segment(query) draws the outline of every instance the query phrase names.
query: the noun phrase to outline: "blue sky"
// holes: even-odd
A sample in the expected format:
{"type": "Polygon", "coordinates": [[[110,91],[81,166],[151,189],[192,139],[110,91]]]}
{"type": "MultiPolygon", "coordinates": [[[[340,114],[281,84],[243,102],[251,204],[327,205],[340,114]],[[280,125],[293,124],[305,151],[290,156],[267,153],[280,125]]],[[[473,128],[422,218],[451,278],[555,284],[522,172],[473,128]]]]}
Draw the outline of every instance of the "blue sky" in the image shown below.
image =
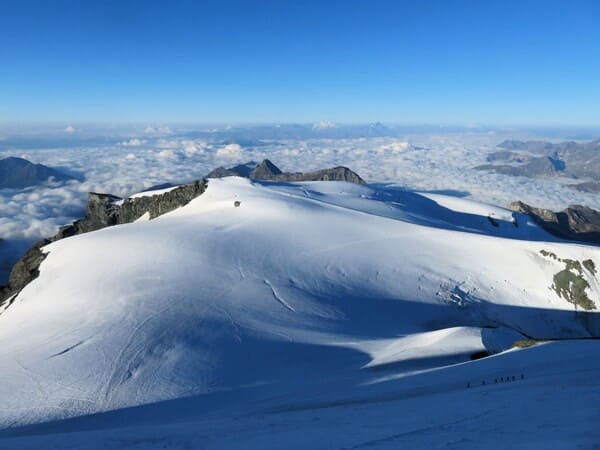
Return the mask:
{"type": "Polygon", "coordinates": [[[365,122],[544,125],[599,125],[600,111],[600,2],[594,1],[392,1],[193,1],[35,1],[0,0],[0,123],[53,122],[202,122],[206,123],[305,122],[328,120],[343,122],[365,122]]]}

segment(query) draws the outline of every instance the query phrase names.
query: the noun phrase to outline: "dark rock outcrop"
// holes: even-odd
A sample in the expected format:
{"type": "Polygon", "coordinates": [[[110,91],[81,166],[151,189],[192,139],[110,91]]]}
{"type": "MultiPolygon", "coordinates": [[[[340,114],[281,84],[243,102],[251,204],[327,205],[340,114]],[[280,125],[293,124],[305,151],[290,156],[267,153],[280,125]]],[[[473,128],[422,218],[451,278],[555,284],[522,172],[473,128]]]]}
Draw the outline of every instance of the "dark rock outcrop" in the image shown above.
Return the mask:
{"type": "Polygon", "coordinates": [[[249,174],[249,178],[253,179],[262,180],[272,180],[283,174],[283,172],[269,160],[265,159],[249,174]]]}
{"type": "Polygon", "coordinates": [[[520,201],[510,203],[509,208],[515,211],[527,214],[531,217],[543,228],[556,236],[567,239],[600,245],[600,212],[588,207],[580,205],[572,205],[560,212],[555,212],[547,209],[537,208],[526,204],[520,201]]]}
{"type": "Polygon", "coordinates": [[[39,267],[42,261],[46,258],[46,254],[41,251],[41,247],[50,243],[53,239],[44,239],[31,247],[14,265],[10,273],[8,285],[0,288],[0,307],[7,301],[12,301],[18,292],[39,275],[39,267]]]}
{"type": "Polygon", "coordinates": [[[205,180],[197,180],[188,184],[180,186],[169,191],[161,194],[130,198],[125,199],[120,207],[117,217],[117,223],[129,223],[136,220],[146,213],[153,219],[185,205],[205,191],[207,185],[205,180]]]}
{"type": "Polygon", "coordinates": [[[221,166],[218,167],[214,169],[205,176],[208,178],[222,178],[230,176],[243,176],[233,170],[233,168],[229,169],[227,169],[221,166]]]}
{"type": "Polygon", "coordinates": [[[240,164],[235,166],[228,169],[221,166],[217,168],[212,170],[209,174],[206,175],[206,178],[221,178],[229,176],[238,176],[242,177],[249,178],[251,173],[257,168],[259,164],[254,161],[249,162],[244,164],[240,164]]]}
{"type": "Polygon", "coordinates": [[[299,181],[344,181],[359,184],[365,184],[365,181],[357,174],[351,170],[345,167],[341,166],[312,172],[302,173],[284,173],[267,178],[276,181],[286,181],[290,182],[299,181]]]}
{"type": "Polygon", "coordinates": [[[25,286],[39,275],[39,266],[46,256],[40,249],[50,243],[65,238],[115,225],[133,222],[148,213],[151,219],[183,206],[204,192],[206,188],[206,180],[198,180],[191,183],[177,187],[167,192],[154,195],[149,195],[124,199],[109,194],[89,193],[87,209],[85,217],[59,229],[58,233],[54,236],[43,240],[33,245],[17,262],[13,267],[10,274],[7,286],[0,288],[0,306],[14,298],[25,286]]]}
{"type": "Polygon", "coordinates": [[[0,159],[0,188],[16,188],[20,189],[46,182],[49,178],[53,178],[58,181],[66,181],[74,178],[57,170],[40,164],[35,164],[25,159],[14,157],[0,159]]]}
{"type": "Polygon", "coordinates": [[[206,178],[220,178],[228,176],[239,176],[257,180],[295,182],[308,181],[344,181],[359,184],[365,184],[365,182],[359,175],[348,168],[340,166],[312,172],[283,172],[274,164],[270,160],[266,159],[259,163],[249,174],[239,169],[246,168],[252,163],[236,166],[228,169],[220,167],[210,172],[206,178]]]}

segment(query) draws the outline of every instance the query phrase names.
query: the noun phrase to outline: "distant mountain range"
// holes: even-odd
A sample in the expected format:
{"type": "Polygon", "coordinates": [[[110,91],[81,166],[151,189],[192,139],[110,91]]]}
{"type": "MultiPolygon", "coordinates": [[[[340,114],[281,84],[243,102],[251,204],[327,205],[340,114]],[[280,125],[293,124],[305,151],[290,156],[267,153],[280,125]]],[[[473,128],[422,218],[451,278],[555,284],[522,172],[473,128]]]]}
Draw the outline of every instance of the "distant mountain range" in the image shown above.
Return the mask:
{"type": "Polygon", "coordinates": [[[18,189],[40,184],[45,182],[52,178],[57,181],[64,181],[74,179],[74,177],[52,168],[41,164],[35,164],[25,159],[16,157],[9,157],[0,160],[0,188],[16,188],[18,189]]]}
{"type": "Polygon", "coordinates": [[[221,167],[216,168],[207,175],[206,178],[221,178],[229,176],[238,176],[252,179],[274,181],[285,181],[289,182],[308,181],[346,181],[365,185],[365,181],[356,173],[346,167],[341,166],[310,172],[283,172],[274,164],[270,160],[266,159],[259,163],[253,161],[235,166],[228,169],[221,167]]]}
{"type": "Polygon", "coordinates": [[[270,125],[261,125],[246,127],[230,127],[221,129],[192,131],[185,134],[189,137],[200,138],[221,139],[228,142],[253,142],[259,140],[279,140],[324,138],[325,139],[342,139],[376,137],[386,137],[397,136],[400,131],[395,128],[389,127],[378,122],[370,124],[352,125],[337,125],[331,122],[325,121],[313,124],[292,124],[270,125]]]}
{"type": "Polygon", "coordinates": [[[600,165],[600,140],[585,142],[577,142],[571,141],[556,143],[541,141],[529,141],[507,140],[497,146],[502,150],[489,154],[488,163],[474,168],[478,170],[488,170],[507,175],[537,178],[560,176],[582,179],[581,183],[572,184],[571,187],[587,192],[600,193],[600,165]]]}

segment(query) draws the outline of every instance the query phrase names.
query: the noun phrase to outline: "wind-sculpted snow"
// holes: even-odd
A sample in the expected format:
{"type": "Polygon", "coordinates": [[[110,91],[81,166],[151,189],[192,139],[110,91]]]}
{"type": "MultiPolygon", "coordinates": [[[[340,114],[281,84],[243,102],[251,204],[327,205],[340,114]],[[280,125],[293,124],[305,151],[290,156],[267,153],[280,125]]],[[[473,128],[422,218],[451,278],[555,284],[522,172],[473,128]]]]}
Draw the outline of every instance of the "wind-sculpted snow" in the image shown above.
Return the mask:
{"type": "MultiPolygon", "coordinates": [[[[433,200],[407,191],[339,183],[261,183],[239,178],[210,180],[206,192],[183,207],[155,219],[116,226],[54,242],[43,249],[47,254],[38,275],[0,316],[0,399],[0,423],[5,427],[73,417],[161,401],[232,392],[237,408],[246,407],[245,392],[281,398],[303,391],[310,398],[334,385],[341,396],[352,394],[354,387],[467,360],[475,354],[499,352],[519,338],[587,337],[598,332],[595,313],[574,312],[573,305],[550,290],[555,269],[539,251],[543,249],[573,260],[591,260],[600,265],[599,249],[556,242],[526,217],[491,207],[496,224],[486,215],[474,214],[488,207],[463,200],[450,209],[433,200]]],[[[588,298],[600,305],[599,283],[590,283],[588,298]]],[[[265,410],[281,404],[263,399],[265,410]]]]}

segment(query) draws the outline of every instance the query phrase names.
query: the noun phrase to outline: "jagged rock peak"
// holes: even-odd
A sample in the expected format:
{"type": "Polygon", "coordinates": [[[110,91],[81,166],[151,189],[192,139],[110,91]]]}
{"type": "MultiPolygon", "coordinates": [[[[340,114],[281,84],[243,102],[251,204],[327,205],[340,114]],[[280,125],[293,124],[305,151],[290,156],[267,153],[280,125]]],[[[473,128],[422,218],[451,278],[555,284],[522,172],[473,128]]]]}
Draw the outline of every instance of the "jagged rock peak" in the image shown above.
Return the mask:
{"type": "Polygon", "coordinates": [[[271,179],[275,176],[283,173],[279,168],[268,159],[264,159],[263,161],[259,163],[254,170],[250,173],[249,178],[254,179],[271,179]]]}

